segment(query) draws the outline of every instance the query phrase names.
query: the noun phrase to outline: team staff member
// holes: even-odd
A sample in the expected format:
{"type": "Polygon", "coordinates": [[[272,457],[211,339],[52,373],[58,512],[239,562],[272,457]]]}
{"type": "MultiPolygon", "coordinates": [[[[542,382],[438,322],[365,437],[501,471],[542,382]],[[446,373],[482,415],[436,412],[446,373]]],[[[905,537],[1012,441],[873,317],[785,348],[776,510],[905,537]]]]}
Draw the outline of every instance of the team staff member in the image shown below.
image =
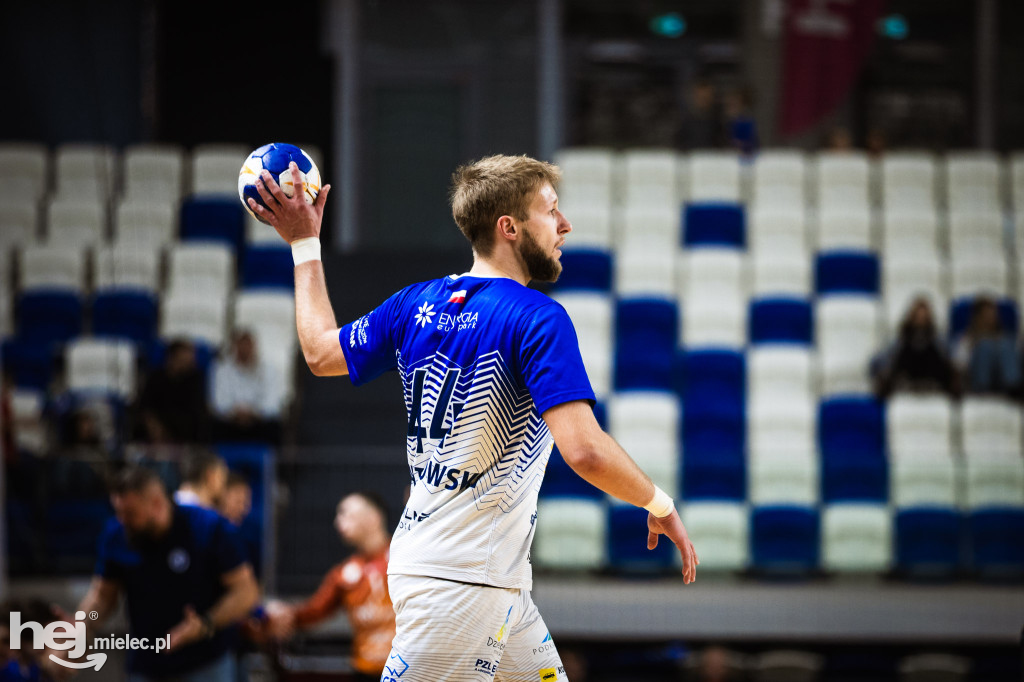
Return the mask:
{"type": "Polygon", "coordinates": [[[294,628],[307,629],[327,619],[340,608],[345,608],[353,629],[352,664],[358,675],[354,679],[360,682],[378,682],[387,661],[395,633],[395,614],[387,588],[387,573],[390,539],[387,529],[387,509],[383,501],[375,494],[361,491],[348,495],[339,502],[335,519],[335,527],[344,542],[355,549],[355,554],[329,571],[314,595],[301,604],[292,606],[277,604],[269,605],[271,632],[280,639],[290,636],[294,628]]]}
{"type": "Polygon", "coordinates": [[[235,682],[235,663],[230,651],[236,635],[234,625],[246,616],[257,603],[259,589],[234,527],[216,512],[195,506],[174,505],[155,471],[132,466],[119,473],[111,488],[111,500],[116,516],[101,535],[97,565],[90,589],[76,610],[87,612],[96,611],[101,615],[96,624],[115,610],[120,594],[125,595],[130,636],[150,639],[170,635],[170,649],[159,654],[152,650],[128,651],[129,682],[167,681],[182,682],[235,682]]]}
{"type": "Polygon", "coordinates": [[[256,185],[268,210],[250,199],[249,205],[291,244],[294,256],[297,329],[306,362],[316,375],[348,375],[357,386],[389,370],[399,371],[409,417],[406,444],[412,487],[404,515],[390,547],[389,591],[395,604],[397,632],[381,682],[566,680],[556,648],[537,646],[550,635],[530,595],[532,580],[529,552],[534,532],[538,493],[554,441],[568,464],[587,481],[615,497],[648,510],[648,547],[655,547],[662,533],[680,550],[685,583],[694,580],[697,556],[672,501],[598,425],[592,411],[594,396],[584,368],[573,324],[560,304],[526,286],[532,280],[555,281],[561,272],[561,248],[572,227],[557,205],[558,167],[523,156],[493,156],[459,168],[453,177],[452,202],[454,221],[473,246],[474,264],[469,272],[408,286],[363,317],[339,329],[327,293],[318,240],[328,185],[309,206],[298,191],[289,199],[267,172],[256,185]]]}

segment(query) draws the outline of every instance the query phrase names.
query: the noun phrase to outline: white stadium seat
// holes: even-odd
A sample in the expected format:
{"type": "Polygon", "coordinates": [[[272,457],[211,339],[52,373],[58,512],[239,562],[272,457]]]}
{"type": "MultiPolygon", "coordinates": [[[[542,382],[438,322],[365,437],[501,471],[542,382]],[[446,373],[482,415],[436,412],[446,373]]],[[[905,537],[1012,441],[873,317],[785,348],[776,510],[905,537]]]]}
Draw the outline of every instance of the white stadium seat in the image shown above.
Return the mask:
{"type": "Polygon", "coordinates": [[[748,244],[753,253],[768,249],[775,251],[787,250],[801,255],[809,253],[807,230],[806,212],[802,206],[764,206],[757,204],[747,213],[748,237],[748,244]]]}
{"type": "Polygon", "coordinates": [[[604,503],[599,500],[580,498],[542,498],[538,501],[537,516],[537,527],[532,552],[538,566],[567,569],[599,569],[605,564],[607,513],[604,503]]]}
{"type": "Polygon", "coordinates": [[[962,449],[966,458],[1020,457],[1022,446],[1022,417],[1019,406],[1010,401],[991,397],[968,396],[961,401],[960,416],[960,425],[962,441],[962,449]]]}
{"type": "Polygon", "coordinates": [[[870,250],[873,246],[871,214],[866,205],[860,208],[847,207],[839,208],[826,207],[818,210],[816,222],[817,248],[822,251],[847,249],[870,250]]]}
{"type": "Polygon", "coordinates": [[[886,571],[892,562],[892,522],[888,508],[884,504],[850,503],[826,505],[822,515],[822,564],[826,569],[843,572],[886,571]]]}
{"type": "Polygon", "coordinates": [[[166,145],[137,145],[126,148],[123,153],[124,184],[123,195],[128,199],[136,199],[147,202],[175,205],[180,201],[183,193],[185,152],[181,147],[166,145]]]}
{"type": "Polygon", "coordinates": [[[972,151],[970,152],[952,152],[947,154],[944,167],[947,204],[951,211],[982,209],[999,209],[1003,206],[1000,198],[1001,172],[999,159],[993,152],[972,151]]]}
{"type": "MultiPolygon", "coordinates": [[[[251,214],[247,211],[245,215],[246,225],[246,243],[256,245],[281,245],[285,242],[272,226],[258,220],[251,214]]],[[[574,245],[578,245],[575,233],[571,238],[574,245]]]]}
{"type": "Polygon", "coordinates": [[[669,149],[627,150],[622,155],[622,160],[624,187],[624,203],[627,207],[636,206],[651,208],[669,208],[679,216],[680,203],[677,193],[677,164],[675,151],[669,149]]]}
{"type": "Polygon", "coordinates": [[[238,176],[241,168],[251,150],[238,145],[222,144],[198,145],[192,152],[191,193],[199,196],[220,195],[238,197],[238,176]]]}
{"type": "Polygon", "coordinates": [[[813,682],[818,679],[821,670],[823,666],[823,656],[809,652],[786,650],[776,650],[758,654],[751,657],[750,670],[750,679],[754,682],[813,682]]]}
{"type": "Polygon", "coordinates": [[[613,313],[614,303],[611,297],[603,294],[584,292],[565,292],[556,294],[553,298],[563,305],[574,324],[579,341],[581,355],[594,391],[600,399],[610,394],[613,350],[613,313]]]}
{"type": "Polygon", "coordinates": [[[760,249],[751,255],[751,294],[756,297],[786,296],[807,297],[812,293],[812,268],[811,261],[804,251],[797,251],[790,249],[772,247],[760,249]]]}
{"type": "Polygon", "coordinates": [[[673,296],[676,289],[676,253],[672,251],[653,252],[642,248],[627,248],[617,250],[614,257],[615,278],[614,288],[617,295],[641,296],[646,295],[673,296]]]}
{"type": "Polygon", "coordinates": [[[744,570],[749,562],[749,515],[745,506],[739,503],[723,502],[688,502],[680,505],[680,513],[690,539],[698,550],[702,570],[744,570]]]}
{"type": "Polygon", "coordinates": [[[954,258],[969,253],[978,259],[1004,257],[1005,251],[1004,226],[1002,214],[990,206],[967,211],[949,211],[949,222],[950,248],[954,258]]]}
{"type": "Polygon", "coordinates": [[[806,201],[805,191],[806,177],[806,158],[804,152],[797,150],[777,149],[763,151],[756,158],[753,165],[753,200],[759,206],[777,205],[782,206],[792,206],[802,209],[806,201]]]}
{"type": "Polygon", "coordinates": [[[623,215],[622,230],[618,236],[618,244],[620,248],[645,251],[651,253],[673,253],[679,248],[681,228],[681,213],[679,209],[669,206],[656,207],[652,206],[632,206],[626,208],[623,215]]]}
{"type": "Polygon", "coordinates": [[[748,465],[749,499],[753,504],[816,504],[819,499],[819,475],[815,433],[816,412],[810,395],[793,393],[762,393],[748,409],[748,426],[749,460],[748,465]]]}
{"type": "Polygon", "coordinates": [[[599,148],[567,148],[556,153],[555,161],[562,171],[562,181],[558,189],[560,207],[567,216],[580,207],[594,205],[608,210],[616,201],[616,188],[618,156],[610,150],[599,148]]]}
{"type": "Polygon", "coordinates": [[[594,247],[604,249],[610,249],[618,235],[613,227],[612,212],[609,205],[604,201],[591,205],[575,205],[563,204],[560,197],[559,202],[560,209],[573,226],[573,230],[567,238],[569,244],[574,247],[594,247]]]}
{"type": "Polygon", "coordinates": [[[813,396],[817,383],[812,353],[810,349],[789,344],[763,344],[750,348],[747,353],[749,394],[751,402],[777,395],[798,396],[813,396]]]}
{"type": "Polygon", "coordinates": [[[69,390],[76,393],[99,393],[113,395],[123,400],[128,400],[134,395],[136,382],[135,348],[133,343],[125,341],[114,341],[86,338],[81,338],[70,342],[66,348],[67,381],[69,390]]]}
{"type": "Polygon", "coordinates": [[[973,252],[961,253],[953,252],[950,271],[951,293],[953,299],[983,295],[1002,297],[1009,295],[1009,276],[1005,253],[1000,253],[982,256],[973,252]]]}
{"type": "Polygon", "coordinates": [[[938,457],[920,452],[895,456],[889,460],[889,467],[891,501],[897,508],[931,506],[955,506],[959,505],[958,492],[958,462],[952,457],[938,457]]]}
{"type": "Polygon", "coordinates": [[[921,252],[916,254],[908,253],[884,258],[882,262],[882,292],[885,304],[887,329],[891,335],[897,333],[900,325],[910,306],[917,298],[923,297],[929,302],[937,331],[942,335],[948,327],[948,288],[947,281],[948,273],[945,263],[939,259],[938,255],[921,252]]]}
{"type": "Polygon", "coordinates": [[[899,682],[967,682],[972,664],[970,657],[941,653],[926,653],[907,656],[900,661],[899,668],[899,682]]]}
{"type": "Polygon", "coordinates": [[[14,197],[9,199],[0,199],[0,256],[6,256],[11,248],[31,244],[38,240],[39,211],[35,200],[14,197]]]}
{"type": "Polygon", "coordinates": [[[159,274],[160,259],[158,251],[138,249],[124,244],[111,247],[101,247],[94,252],[94,288],[97,292],[112,289],[132,289],[155,293],[160,289],[159,274]]]}
{"type": "Polygon", "coordinates": [[[82,250],[76,247],[55,244],[44,246],[27,246],[20,250],[20,286],[23,291],[51,288],[68,289],[81,293],[86,289],[85,259],[82,250]]]}
{"type": "Polygon", "coordinates": [[[272,291],[249,291],[243,290],[238,293],[235,300],[234,315],[234,327],[251,331],[254,335],[259,356],[274,368],[275,372],[284,381],[286,397],[291,397],[298,340],[295,325],[295,315],[294,296],[290,292],[272,291]]]}
{"type": "Polygon", "coordinates": [[[883,202],[886,207],[934,207],[936,203],[936,163],[934,155],[928,152],[890,152],[884,156],[880,163],[882,186],[883,202]]]}
{"type": "Polygon", "coordinates": [[[1010,158],[1011,192],[1012,206],[1014,210],[1018,215],[1024,213],[1024,152],[1017,152],[1010,158]]]}
{"type": "MultiPolygon", "coordinates": [[[[5,265],[0,267],[0,276],[4,277],[0,285],[0,338],[6,338],[13,335],[15,331],[13,316],[14,308],[13,300],[11,295],[12,289],[9,283],[10,278],[9,267],[5,265]]],[[[6,258],[2,261],[6,263],[6,258]]]]}
{"type": "Polygon", "coordinates": [[[866,296],[831,295],[818,298],[815,314],[815,336],[819,353],[822,395],[846,393],[870,393],[869,377],[869,363],[872,356],[879,349],[878,308],[875,298],[866,296]]]}
{"type": "Polygon", "coordinates": [[[735,249],[708,247],[688,249],[683,254],[683,274],[680,295],[685,301],[710,296],[718,297],[727,296],[746,297],[746,288],[743,252],[735,249]]]}
{"type": "Polygon", "coordinates": [[[1018,454],[1013,455],[982,457],[965,457],[966,505],[970,508],[997,506],[1024,506],[1024,458],[1018,454]]]}
{"type": "Polygon", "coordinates": [[[679,465],[678,441],[680,414],[680,406],[674,393],[664,392],[631,391],[613,394],[607,405],[609,432],[616,440],[636,461],[642,470],[646,472],[656,484],[674,498],[678,497],[679,465]]]}
{"type": "Polygon", "coordinates": [[[213,347],[219,347],[226,341],[228,301],[224,297],[205,294],[201,290],[196,292],[186,291],[173,291],[162,298],[159,336],[166,340],[185,338],[201,342],[213,347]]]}
{"type": "Polygon", "coordinates": [[[115,212],[114,225],[114,242],[140,249],[160,249],[174,242],[177,235],[176,208],[172,205],[135,200],[126,200],[119,204],[115,212]]]}
{"type": "Polygon", "coordinates": [[[927,253],[937,253],[940,246],[938,212],[932,208],[896,209],[883,210],[882,219],[882,247],[886,258],[898,255],[912,255],[923,251],[927,253]]]}
{"type": "Polygon", "coordinates": [[[682,330],[681,336],[684,346],[696,348],[705,347],[733,348],[738,349],[745,346],[747,338],[747,306],[745,301],[735,294],[724,294],[720,296],[712,292],[684,299],[680,319],[682,330]]]}
{"type": "Polygon", "coordinates": [[[0,199],[7,201],[27,201],[36,203],[47,194],[49,187],[49,154],[45,145],[29,143],[1,143],[0,148],[0,199]]]}
{"type": "Polygon", "coordinates": [[[735,153],[723,151],[703,151],[690,153],[689,171],[690,185],[689,201],[739,201],[741,197],[739,156],[735,153]]]}
{"type": "Polygon", "coordinates": [[[870,168],[867,156],[864,152],[823,152],[818,154],[816,168],[817,203],[819,208],[839,209],[844,207],[861,208],[869,206],[869,182],[870,168]]]}
{"type": "Polygon", "coordinates": [[[92,247],[106,241],[106,227],[107,221],[106,204],[94,199],[65,198],[51,200],[48,209],[46,243],[84,247],[92,247]]]}
{"type": "Polygon", "coordinates": [[[898,393],[889,400],[887,407],[887,439],[890,455],[894,458],[909,457],[926,457],[936,459],[950,459],[954,454],[953,431],[953,406],[949,398],[941,394],[898,393]]]}
{"type": "Polygon", "coordinates": [[[117,156],[113,148],[105,145],[83,144],[66,144],[57,148],[55,156],[56,182],[56,195],[63,199],[76,199],[107,202],[113,194],[117,184],[117,156]]]}
{"type": "Polygon", "coordinates": [[[189,291],[208,296],[224,296],[234,288],[235,276],[234,253],[228,245],[210,242],[179,243],[169,251],[168,276],[168,288],[171,293],[179,291],[189,291]]]}

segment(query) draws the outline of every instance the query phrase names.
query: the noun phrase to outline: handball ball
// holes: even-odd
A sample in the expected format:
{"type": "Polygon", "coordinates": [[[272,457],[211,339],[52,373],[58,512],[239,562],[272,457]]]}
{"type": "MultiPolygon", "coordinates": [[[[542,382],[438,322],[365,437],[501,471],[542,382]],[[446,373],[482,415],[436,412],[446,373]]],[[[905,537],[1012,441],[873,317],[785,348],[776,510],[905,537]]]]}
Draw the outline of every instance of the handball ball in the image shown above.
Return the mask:
{"type": "Polygon", "coordinates": [[[264,169],[268,170],[273,178],[287,196],[292,197],[297,184],[301,185],[307,204],[312,204],[321,189],[321,179],[320,172],[310,156],[297,146],[284,143],[271,143],[258,148],[247,157],[240,171],[238,181],[239,196],[247,211],[258,220],[268,223],[251,210],[248,204],[248,198],[253,198],[258,204],[267,207],[257,190],[255,183],[264,169]],[[298,178],[290,178],[291,173],[286,173],[292,160],[296,163],[300,172],[298,178]]]}

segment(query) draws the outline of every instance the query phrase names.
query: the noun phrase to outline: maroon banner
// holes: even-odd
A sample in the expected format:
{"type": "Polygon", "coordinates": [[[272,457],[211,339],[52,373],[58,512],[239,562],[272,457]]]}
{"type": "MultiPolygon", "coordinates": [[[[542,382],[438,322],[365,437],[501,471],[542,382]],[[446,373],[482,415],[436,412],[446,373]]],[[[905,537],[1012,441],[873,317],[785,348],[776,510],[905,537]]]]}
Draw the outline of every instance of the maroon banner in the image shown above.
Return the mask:
{"type": "Polygon", "coordinates": [[[803,132],[832,112],[840,105],[857,79],[876,34],[876,25],[887,0],[787,0],[784,34],[783,88],[781,104],[780,134],[791,135],[803,132]]]}

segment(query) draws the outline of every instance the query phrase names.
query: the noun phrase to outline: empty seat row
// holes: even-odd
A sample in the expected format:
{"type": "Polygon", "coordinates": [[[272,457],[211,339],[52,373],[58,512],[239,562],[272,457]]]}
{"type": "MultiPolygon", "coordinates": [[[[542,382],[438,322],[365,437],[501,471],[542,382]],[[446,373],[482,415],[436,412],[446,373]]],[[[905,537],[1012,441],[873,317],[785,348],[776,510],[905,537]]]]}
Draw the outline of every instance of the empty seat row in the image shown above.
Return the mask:
{"type": "MultiPolygon", "coordinates": [[[[918,575],[948,575],[967,568],[992,576],[1021,575],[1024,571],[1024,506],[982,508],[966,515],[947,507],[912,507],[891,512],[885,505],[836,504],[818,508],[805,506],[751,506],[721,502],[680,504],[680,514],[697,551],[704,571],[736,571],[751,568],[764,571],[801,572],[820,570],[843,572],[882,572],[895,569],[918,575]]],[[[540,499],[534,553],[537,566],[567,569],[669,570],[681,562],[674,545],[662,541],[654,551],[647,550],[647,511],[583,498],[548,497],[540,499]]]]}

